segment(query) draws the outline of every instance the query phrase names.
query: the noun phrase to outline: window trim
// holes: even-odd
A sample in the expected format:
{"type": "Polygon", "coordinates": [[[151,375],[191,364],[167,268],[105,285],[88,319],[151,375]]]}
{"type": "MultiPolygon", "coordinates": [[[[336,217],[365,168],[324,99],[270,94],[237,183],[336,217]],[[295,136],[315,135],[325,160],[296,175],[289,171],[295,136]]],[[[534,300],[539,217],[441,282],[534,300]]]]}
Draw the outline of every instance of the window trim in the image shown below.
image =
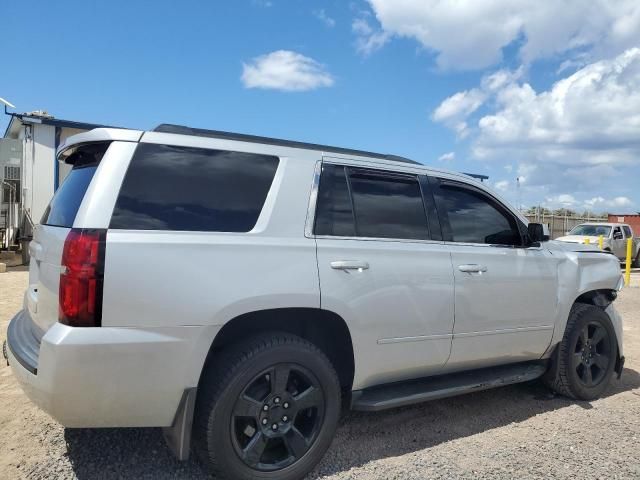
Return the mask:
{"type": "Polygon", "coordinates": [[[520,248],[528,248],[523,231],[527,231],[521,220],[505,205],[494,196],[488,192],[474,185],[462,181],[428,175],[429,183],[433,190],[440,189],[443,185],[447,185],[464,190],[468,190],[490,200],[494,207],[506,216],[514,220],[520,239],[520,245],[494,244],[470,242],[457,242],[452,240],[452,233],[448,215],[438,204],[434,197],[434,201],[438,215],[442,230],[442,235],[444,243],[448,245],[455,245],[470,246],[513,249],[520,248]]]}
{"type": "MultiPolygon", "coordinates": [[[[429,214],[431,207],[428,195],[432,195],[430,186],[427,181],[427,175],[422,173],[410,172],[366,165],[357,165],[349,162],[345,163],[323,159],[316,162],[312,183],[305,227],[305,237],[316,239],[373,241],[408,243],[442,244],[443,240],[434,240],[434,222],[438,222],[436,231],[442,239],[439,220],[437,216],[432,220],[429,214]],[[324,164],[344,167],[351,202],[353,202],[351,190],[349,169],[355,169],[368,171],[381,176],[411,178],[416,180],[420,189],[429,239],[407,239],[380,237],[350,236],[316,235],[314,231],[317,208],[319,186],[322,169],[324,164]],[[425,184],[428,188],[425,192],[425,184]]],[[[356,222],[354,208],[354,222],[356,222]]]]}

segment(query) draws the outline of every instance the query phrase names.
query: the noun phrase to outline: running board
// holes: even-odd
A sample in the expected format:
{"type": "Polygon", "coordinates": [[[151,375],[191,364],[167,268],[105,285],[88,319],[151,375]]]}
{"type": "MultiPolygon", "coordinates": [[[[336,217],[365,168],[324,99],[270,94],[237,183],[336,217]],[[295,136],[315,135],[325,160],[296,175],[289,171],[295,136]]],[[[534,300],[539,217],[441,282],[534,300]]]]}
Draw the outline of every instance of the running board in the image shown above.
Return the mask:
{"type": "Polygon", "coordinates": [[[351,405],[353,410],[366,411],[376,411],[404,406],[498,387],[532,380],[541,377],[547,370],[546,362],[536,361],[474,370],[436,376],[376,386],[353,392],[351,405]]]}

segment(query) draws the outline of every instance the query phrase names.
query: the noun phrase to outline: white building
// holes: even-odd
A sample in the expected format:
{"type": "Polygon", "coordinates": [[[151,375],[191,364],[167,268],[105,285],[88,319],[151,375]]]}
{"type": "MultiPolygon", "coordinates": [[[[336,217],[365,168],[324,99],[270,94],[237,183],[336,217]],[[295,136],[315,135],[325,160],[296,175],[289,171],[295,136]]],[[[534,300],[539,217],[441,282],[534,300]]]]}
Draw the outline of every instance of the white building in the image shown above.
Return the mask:
{"type": "Polygon", "coordinates": [[[57,119],[43,112],[32,112],[23,114],[12,114],[4,136],[0,141],[0,182],[2,186],[0,202],[0,248],[8,248],[24,238],[28,239],[31,235],[31,227],[39,222],[53,194],[69,171],[69,166],[56,162],[55,153],[57,148],[69,136],[103,126],[93,124],[57,119]]]}

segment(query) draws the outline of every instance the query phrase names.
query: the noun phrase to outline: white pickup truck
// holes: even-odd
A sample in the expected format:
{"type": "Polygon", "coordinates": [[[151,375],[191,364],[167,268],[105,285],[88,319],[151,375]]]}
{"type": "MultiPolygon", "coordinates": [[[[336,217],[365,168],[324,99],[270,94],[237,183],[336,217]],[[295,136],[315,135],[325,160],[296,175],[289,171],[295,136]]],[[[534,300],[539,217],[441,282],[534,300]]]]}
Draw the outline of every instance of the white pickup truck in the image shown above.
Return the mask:
{"type": "Polygon", "coordinates": [[[615,223],[597,223],[584,223],[576,226],[565,236],[556,239],[559,241],[574,243],[584,243],[588,239],[591,244],[597,245],[601,235],[603,238],[603,249],[611,252],[617,256],[622,262],[626,261],[627,239],[632,238],[632,265],[635,267],[640,267],[640,238],[636,238],[633,231],[629,224],[615,223]]]}

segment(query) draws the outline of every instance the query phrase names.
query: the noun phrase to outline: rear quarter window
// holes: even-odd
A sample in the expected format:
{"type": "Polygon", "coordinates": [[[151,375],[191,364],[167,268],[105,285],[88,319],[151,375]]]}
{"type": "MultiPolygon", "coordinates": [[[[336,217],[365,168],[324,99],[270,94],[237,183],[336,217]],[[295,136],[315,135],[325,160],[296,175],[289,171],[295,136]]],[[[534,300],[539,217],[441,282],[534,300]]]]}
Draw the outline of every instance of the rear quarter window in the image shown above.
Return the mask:
{"type": "Polygon", "coordinates": [[[66,162],[73,164],[73,167],[54,195],[41,220],[41,224],[62,227],[71,228],[88,187],[91,182],[101,160],[110,143],[96,143],[80,147],[67,158],[66,162]]]}
{"type": "Polygon", "coordinates": [[[255,226],[276,172],[280,160],[275,156],[239,152],[150,144],[139,144],[124,179],[113,213],[110,228],[117,229],[231,232],[248,232],[255,226]]]}

